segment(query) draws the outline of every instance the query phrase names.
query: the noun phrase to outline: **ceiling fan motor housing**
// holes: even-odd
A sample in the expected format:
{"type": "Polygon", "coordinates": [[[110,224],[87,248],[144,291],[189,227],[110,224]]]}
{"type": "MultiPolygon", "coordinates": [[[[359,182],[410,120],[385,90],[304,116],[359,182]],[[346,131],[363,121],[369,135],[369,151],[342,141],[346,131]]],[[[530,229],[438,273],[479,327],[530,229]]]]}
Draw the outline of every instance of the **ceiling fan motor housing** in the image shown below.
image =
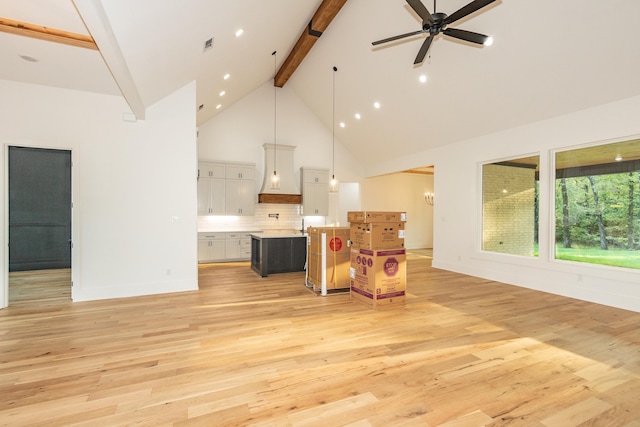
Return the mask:
{"type": "Polygon", "coordinates": [[[423,31],[427,31],[431,34],[438,34],[447,27],[444,22],[448,15],[444,13],[433,13],[431,16],[433,21],[430,25],[427,21],[423,21],[423,31]]]}

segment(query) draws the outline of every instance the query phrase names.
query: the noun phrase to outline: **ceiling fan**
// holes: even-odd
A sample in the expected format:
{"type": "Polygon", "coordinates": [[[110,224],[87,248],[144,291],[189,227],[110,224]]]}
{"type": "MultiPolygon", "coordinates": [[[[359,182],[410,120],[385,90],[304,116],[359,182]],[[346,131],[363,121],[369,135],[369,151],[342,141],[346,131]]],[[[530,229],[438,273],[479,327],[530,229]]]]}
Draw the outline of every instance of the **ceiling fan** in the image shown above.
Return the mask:
{"type": "Polygon", "coordinates": [[[424,59],[434,38],[441,33],[445,35],[474,43],[487,45],[491,44],[491,37],[481,34],[469,31],[459,29],[447,28],[448,25],[488,5],[497,0],[474,0],[450,15],[436,12],[436,0],[434,0],[434,12],[432,15],[420,0],[406,0],[409,5],[422,19],[422,28],[423,29],[372,42],[373,47],[374,46],[408,37],[423,33],[430,33],[423,43],[415,59],[414,64],[420,64],[424,59]]]}

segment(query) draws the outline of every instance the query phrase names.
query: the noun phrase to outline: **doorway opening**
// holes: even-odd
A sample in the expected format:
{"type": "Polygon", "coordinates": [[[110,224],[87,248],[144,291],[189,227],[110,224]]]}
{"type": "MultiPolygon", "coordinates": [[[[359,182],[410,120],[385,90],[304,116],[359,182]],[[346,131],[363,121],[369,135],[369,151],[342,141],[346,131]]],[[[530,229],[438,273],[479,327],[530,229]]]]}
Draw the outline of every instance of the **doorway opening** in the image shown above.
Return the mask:
{"type": "Polygon", "coordinates": [[[71,190],[71,151],[65,150],[12,146],[8,146],[8,190],[9,292],[9,305],[26,304],[33,300],[48,300],[71,301],[71,221],[72,213],[71,190]]]}

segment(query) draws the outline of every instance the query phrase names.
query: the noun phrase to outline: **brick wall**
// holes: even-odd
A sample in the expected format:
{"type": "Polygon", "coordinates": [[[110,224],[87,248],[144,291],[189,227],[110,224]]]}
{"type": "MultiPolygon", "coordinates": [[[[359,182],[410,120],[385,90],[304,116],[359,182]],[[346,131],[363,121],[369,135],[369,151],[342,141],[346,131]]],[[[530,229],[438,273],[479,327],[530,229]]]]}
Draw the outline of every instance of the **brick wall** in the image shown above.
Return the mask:
{"type": "Polygon", "coordinates": [[[534,222],[535,170],[531,169],[493,164],[483,165],[483,250],[487,251],[529,256],[534,256],[534,222]]]}

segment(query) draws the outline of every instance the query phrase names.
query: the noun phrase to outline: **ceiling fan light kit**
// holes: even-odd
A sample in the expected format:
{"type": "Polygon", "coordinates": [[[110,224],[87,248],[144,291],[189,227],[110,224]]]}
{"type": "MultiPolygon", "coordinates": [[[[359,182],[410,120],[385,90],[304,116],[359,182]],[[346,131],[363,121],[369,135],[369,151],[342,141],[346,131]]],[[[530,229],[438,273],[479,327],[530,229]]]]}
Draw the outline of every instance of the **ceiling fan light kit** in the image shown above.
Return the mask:
{"type": "Polygon", "coordinates": [[[465,30],[452,28],[447,28],[447,26],[483,8],[497,0],[474,0],[450,15],[436,11],[436,1],[434,0],[434,14],[430,13],[426,6],[419,0],[406,0],[410,7],[419,15],[422,20],[422,29],[375,41],[371,44],[374,46],[398,40],[423,33],[428,33],[429,35],[424,41],[415,59],[414,64],[420,64],[424,60],[434,38],[441,33],[447,36],[477,44],[490,46],[494,41],[491,37],[481,34],[465,30]]]}

